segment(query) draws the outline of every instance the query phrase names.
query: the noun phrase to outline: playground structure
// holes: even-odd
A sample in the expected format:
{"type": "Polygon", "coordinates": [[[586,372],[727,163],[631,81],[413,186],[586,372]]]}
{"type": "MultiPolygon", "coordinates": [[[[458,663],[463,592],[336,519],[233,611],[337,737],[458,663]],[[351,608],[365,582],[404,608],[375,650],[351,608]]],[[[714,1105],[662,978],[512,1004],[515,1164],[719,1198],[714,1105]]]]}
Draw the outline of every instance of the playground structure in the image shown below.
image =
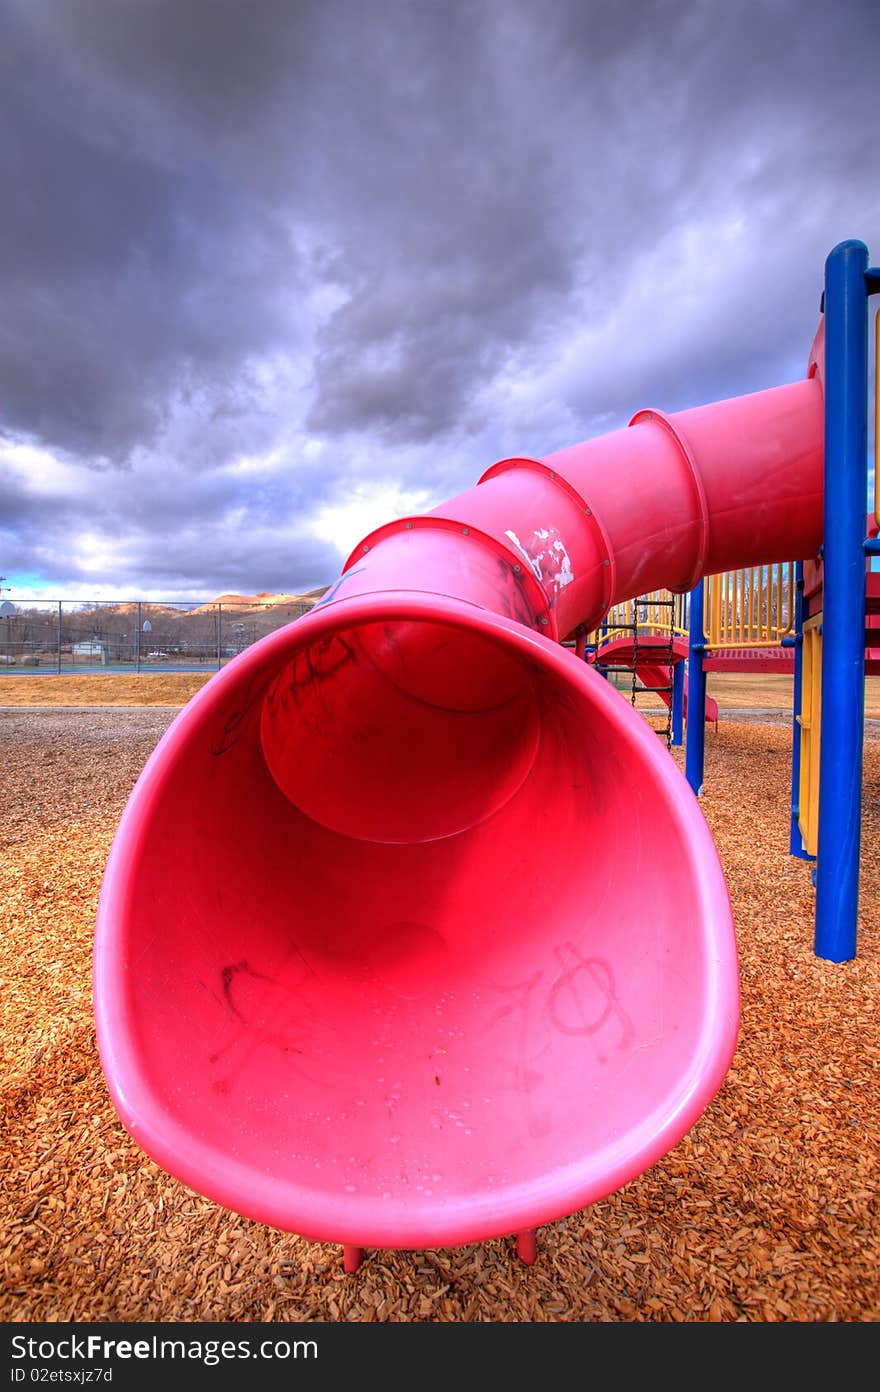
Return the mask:
{"type": "MultiPolygon", "coordinates": [[[[865,343],[859,358],[857,289],[865,336],[867,295],[880,287],[861,243],[844,243],[828,257],[824,309],[804,381],[672,415],[640,410],[625,429],[540,459],[501,460],[472,489],[424,516],[396,520],[363,539],[320,605],[234,659],[180,713],[147,763],[118,826],[103,882],[95,938],[95,1011],[104,1074],[125,1127],[159,1165],[214,1201],[271,1226],[343,1245],[346,1269],[356,1269],[365,1247],[451,1246],[515,1232],[523,1260],[535,1260],[535,1229],[610,1194],[668,1152],[708,1106],[731,1064],[740,1016],[734,924],[721,866],[699,806],[706,718],[705,578],[821,556],[823,568],[822,708],[858,627],[862,688],[846,674],[846,738],[861,751],[865,629],[865,343]],[[663,589],[690,596],[687,683],[687,777],[682,776],[641,716],[582,658],[614,607],[663,589]],[[831,636],[860,566],[861,622],[831,636]],[[847,503],[859,495],[857,565],[849,553],[856,529],[835,492],[845,468],[847,503]]],[[[817,930],[825,880],[827,802],[839,814],[841,782],[826,775],[839,729],[821,739],[817,930]]],[[[852,820],[830,856],[837,874],[852,855],[852,820]]],[[[796,616],[792,653],[795,688],[803,675],[796,616]]]]}
{"type": "MultiPolygon", "coordinates": [[[[633,705],[639,689],[658,694],[668,710],[664,733],[668,747],[681,746],[687,707],[685,676],[688,661],[701,661],[703,672],[794,674],[795,662],[792,650],[797,606],[795,577],[798,567],[792,562],[747,568],[706,577],[708,622],[698,654],[691,654],[690,597],[661,590],[612,607],[599,630],[583,637],[578,650],[603,675],[626,676],[633,705]]],[[[717,731],[719,715],[717,700],[705,696],[705,718],[717,731]]]]}
{"type": "MultiPolygon", "coordinates": [[[[599,629],[585,638],[582,655],[604,675],[624,675],[629,679],[632,704],[639,688],[658,694],[667,708],[667,721],[664,730],[668,747],[681,745],[687,711],[686,668],[690,653],[689,596],[661,590],[612,607],[599,629]]],[[[795,660],[786,643],[793,630],[795,613],[794,562],[752,567],[706,577],[708,620],[702,663],[704,671],[792,674],[795,660]]],[[[717,700],[705,696],[705,718],[717,731],[719,715],[717,700]]]]}
{"type": "MultiPolygon", "coordinates": [[[[626,677],[629,687],[631,704],[635,707],[638,688],[656,693],[666,708],[666,720],[662,730],[654,726],[658,733],[663,733],[668,748],[681,744],[686,705],[684,677],[687,654],[687,596],[657,591],[629,602],[612,606],[599,629],[583,637],[577,645],[578,652],[606,678],[611,678],[620,690],[619,676],[626,677]]],[[[707,696],[706,718],[717,723],[717,705],[707,696]]]]}

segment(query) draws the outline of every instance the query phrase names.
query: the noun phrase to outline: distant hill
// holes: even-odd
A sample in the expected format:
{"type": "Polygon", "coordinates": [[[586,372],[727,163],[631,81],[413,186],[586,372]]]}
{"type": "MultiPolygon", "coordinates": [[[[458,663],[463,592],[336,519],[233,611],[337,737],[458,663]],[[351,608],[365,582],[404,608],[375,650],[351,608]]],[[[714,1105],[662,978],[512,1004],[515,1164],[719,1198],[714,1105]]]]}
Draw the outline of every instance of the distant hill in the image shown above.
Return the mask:
{"type": "Polygon", "coordinates": [[[208,602],[189,611],[192,614],[213,612],[218,604],[233,607],[241,614],[256,613],[276,605],[293,604],[313,605],[330,587],[325,586],[305,593],[283,593],[259,592],[254,595],[244,595],[233,593],[225,593],[208,602]]]}

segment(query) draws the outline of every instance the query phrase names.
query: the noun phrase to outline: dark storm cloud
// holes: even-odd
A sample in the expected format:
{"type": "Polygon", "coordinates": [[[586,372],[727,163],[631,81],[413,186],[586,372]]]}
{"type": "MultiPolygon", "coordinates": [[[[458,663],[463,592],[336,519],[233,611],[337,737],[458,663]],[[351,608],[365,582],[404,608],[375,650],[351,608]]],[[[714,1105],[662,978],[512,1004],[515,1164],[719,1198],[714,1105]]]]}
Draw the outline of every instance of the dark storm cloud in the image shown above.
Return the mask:
{"type": "Polygon", "coordinates": [[[4,309],[0,333],[5,428],[96,460],[123,461],[133,446],[155,438],[171,397],[191,382],[211,384],[216,391],[226,391],[250,353],[270,351],[275,344],[292,342],[290,326],[280,308],[278,288],[291,280],[295,253],[274,215],[252,204],[214,170],[182,172],[126,160],[121,152],[84,141],[52,116],[32,110],[33,98],[25,93],[1,127],[8,195],[4,202],[0,280],[4,309]]]}
{"type": "MultiPolygon", "coordinates": [[[[4,193],[0,233],[0,437],[35,444],[97,477],[73,503],[82,530],[133,528],[126,563],[133,577],[175,572],[215,589],[231,561],[248,574],[266,558],[258,492],[223,466],[243,455],[275,454],[280,482],[272,506],[306,524],[310,509],[341,504],[353,479],[397,477],[404,486],[422,485],[433,450],[435,486],[458,491],[504,451],[545,452],[619,424],[645,403],[670,410],[785,381],[802,372],[815,324],[824,255],[844,235],[880,239],[880,199],[871,160],[877,137],[875,57],[880,28],[875,4],[764,0],[725,6],[703,0],[505,4],[241,0],[44,3],[0,0],[0,156],[4,193]],[[182,526],[192,511],[214,530],[212,548],[194,531],[167,532],[140,503],[143,477],[153,477],[182,526]],[[325,445],[319,461],[305,453],[307,440],[325,445]],[[105,484],[123,468],[129,489],[105,484]]],[[[301,533],[303,566],[290,559],[291,531],[266,565],[279,589],[292,567],[316,584],[336,575],[339,551],[301,533]]]]}

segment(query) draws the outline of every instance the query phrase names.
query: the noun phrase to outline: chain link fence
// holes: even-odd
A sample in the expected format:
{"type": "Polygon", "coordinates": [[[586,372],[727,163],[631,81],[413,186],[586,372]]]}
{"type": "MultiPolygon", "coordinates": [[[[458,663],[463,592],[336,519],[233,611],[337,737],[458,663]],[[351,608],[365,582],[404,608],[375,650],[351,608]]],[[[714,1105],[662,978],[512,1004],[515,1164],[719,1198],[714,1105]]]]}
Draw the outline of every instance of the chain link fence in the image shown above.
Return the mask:
{"type": "Polygon", "coordinates": [[[89,601],[48,600],[11,602],[6,598],[0,606],[0,673],[82,673],[88,671],[139,672],[187,672],[218,669],[243,650],[269,633],[298,619],[317,601],[310,598],[295,601],[261,602],[89,601]]]}

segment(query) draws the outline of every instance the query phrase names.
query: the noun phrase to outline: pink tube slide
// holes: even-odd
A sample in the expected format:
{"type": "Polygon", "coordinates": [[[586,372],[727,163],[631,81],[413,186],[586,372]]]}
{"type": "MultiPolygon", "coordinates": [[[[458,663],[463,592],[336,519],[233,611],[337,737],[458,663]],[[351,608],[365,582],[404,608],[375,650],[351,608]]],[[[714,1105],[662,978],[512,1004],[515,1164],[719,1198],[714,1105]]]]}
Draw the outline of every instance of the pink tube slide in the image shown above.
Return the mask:
{"type": "Polygon", "coordinates": [[[641,410],[627,428],[539,459],[502,460],[471,489],[425,516],[395,520],[364,539],[315,609],[232,659],[177,716],[147,762],[120,820],[103,878],[93,954],[97,1037],[107,1085],[125,1128],[160,1168],[218,1204],[277,1229],[344,1245],[349,1270],[364,1247],[436,1248],[518,1233],[520,1256],[534,1260],[533,1230],[604,1198],[656,1162],[683,1137],[715,1096],[733,1059],[739,1025],[739,977],[734,925],[723,870],[697,799],[646,721],[562,641],[581,625],[596,627],[611,603],[663,587],[686,591],[713,571],[816,554],[821,539],[823,406],[814,360],[804,381],[671,416],[641,410]]]}

